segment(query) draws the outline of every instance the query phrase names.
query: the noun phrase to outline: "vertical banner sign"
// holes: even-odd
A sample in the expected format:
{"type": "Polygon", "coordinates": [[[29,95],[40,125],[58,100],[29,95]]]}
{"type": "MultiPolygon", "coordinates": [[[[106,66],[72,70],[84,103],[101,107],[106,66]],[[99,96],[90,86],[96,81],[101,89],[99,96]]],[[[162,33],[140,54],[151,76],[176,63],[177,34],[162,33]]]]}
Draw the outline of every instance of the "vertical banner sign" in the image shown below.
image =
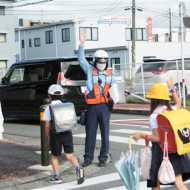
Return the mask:
{"type": "Polygon", "coordinates": [[[148,17],[147,22],[147,36],[148,42],[152,42],[153,37],[152,30],[152,18],[150,17],[148,17]]]}

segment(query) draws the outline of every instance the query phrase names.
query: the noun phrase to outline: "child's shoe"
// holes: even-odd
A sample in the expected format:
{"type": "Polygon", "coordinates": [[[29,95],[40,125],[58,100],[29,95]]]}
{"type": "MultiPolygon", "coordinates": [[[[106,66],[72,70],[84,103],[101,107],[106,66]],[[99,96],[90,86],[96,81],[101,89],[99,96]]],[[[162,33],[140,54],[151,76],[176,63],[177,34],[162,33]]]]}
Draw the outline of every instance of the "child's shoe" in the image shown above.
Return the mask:
{"type": "Polygon", "coordinates": [[[83,178],[85,178],[84,175],[84,169],[80,167],[81,168],[78,168],[76,169],[77,181],[78,184],[82,184],[83,183],[85,179],[83,178]]]}
{"type": "Polygon", "coordinates": [[[55,184],[59,184],[63,182],[59,175],[55,175],[55,174],[51,176],[49,180],[49,182],[55,184]]]}

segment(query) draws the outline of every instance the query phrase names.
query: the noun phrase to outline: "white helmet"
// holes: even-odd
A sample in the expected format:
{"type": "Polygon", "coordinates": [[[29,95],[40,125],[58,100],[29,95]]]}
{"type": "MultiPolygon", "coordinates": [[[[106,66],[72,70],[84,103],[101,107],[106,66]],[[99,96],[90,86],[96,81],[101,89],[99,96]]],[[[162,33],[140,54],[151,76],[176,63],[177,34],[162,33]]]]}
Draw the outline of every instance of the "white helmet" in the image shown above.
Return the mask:
{"type": "Polygon", "coordinates": [[[107,58],[109,57],[107,52],[103,50],[97,50],[94,54],[94,59],[99,58],[109,59],[107,58]]]}
{"type": "Polygon", "coordinates": [[[51,95],[63,95],[64,93],[64,89],[60,86],[62,85],[56,84],[51,85],[48,89],[48,94],[51,95]]]}

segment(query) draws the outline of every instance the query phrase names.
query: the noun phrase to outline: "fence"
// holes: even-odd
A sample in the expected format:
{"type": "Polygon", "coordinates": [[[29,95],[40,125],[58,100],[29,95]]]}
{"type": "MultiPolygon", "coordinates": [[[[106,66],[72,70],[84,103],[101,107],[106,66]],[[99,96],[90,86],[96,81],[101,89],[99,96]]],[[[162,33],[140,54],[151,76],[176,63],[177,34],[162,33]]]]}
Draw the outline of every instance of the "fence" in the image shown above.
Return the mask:
{"type": "Polygon", "coordinates": [[[155,61],[150,61],[141,63],[134,76],[134,80],[133,87],[134,92],[138,94],[143,94],[141,95],[145,96],[146,92],[150,87],[153,84],[158,82],[162,82],[166,83],[168,79],[172,79],[178,90],[179,94],[180,97],[184,97],[188,94],[190,94],[190,59],[185,59],[184,64],[184,68],[182,68],[183,65],[181,60],[175,60],[167,61],[163,60],[155,61]]]}

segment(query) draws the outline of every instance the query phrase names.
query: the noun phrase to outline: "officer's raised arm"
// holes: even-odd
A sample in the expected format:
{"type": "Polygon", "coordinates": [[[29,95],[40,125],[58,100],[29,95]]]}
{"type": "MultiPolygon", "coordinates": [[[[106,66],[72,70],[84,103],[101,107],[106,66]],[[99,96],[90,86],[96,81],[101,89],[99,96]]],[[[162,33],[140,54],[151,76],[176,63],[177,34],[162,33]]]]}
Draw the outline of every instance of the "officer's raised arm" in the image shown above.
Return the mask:
{"type": "Polygon", "coordinates": [[[81,34],[80,37],[80,42],[78,52],[78,58],[80,66],[81,66],[85,73],[87,73],[88,70],[90,66],[88,62],[85,57],[84,46],[86,39],[85,35],[81,34]]]}

